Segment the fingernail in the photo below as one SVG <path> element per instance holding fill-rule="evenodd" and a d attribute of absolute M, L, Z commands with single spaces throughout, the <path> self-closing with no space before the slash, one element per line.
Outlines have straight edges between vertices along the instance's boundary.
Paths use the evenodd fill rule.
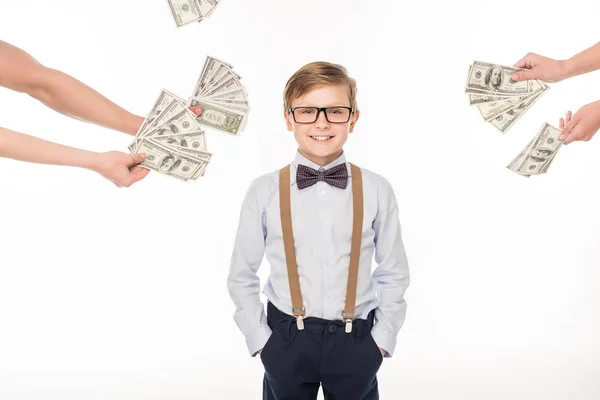
<path fill-rule="evenodd" d="M 518 73 L 513 73 L 512 76 L 511 76 L 513 80 L 517 80 L 518 78 Z"/>
<path fill-rule="evenodd" d="M 558 138 L 559 141 L 563 141 L 565 138 L 566 137 L 562 134 L 560 134 Z"/>

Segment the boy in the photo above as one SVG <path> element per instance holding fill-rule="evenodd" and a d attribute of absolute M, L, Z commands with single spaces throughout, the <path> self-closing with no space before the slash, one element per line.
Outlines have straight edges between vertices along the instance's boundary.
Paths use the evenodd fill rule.
<path fill-rule="evenodd" d="M 384 358 L 393 355 L 397 335 L 404 321 L 406 309 L 404 294 L 409 284 L 409 271 L 401 237 L 396 199 L 392 188 L 386 179 L 370 171 L 346 163 L 343 146 L 359 119 L 356 98 L 356 83 L 342 66 L 323 62 L 305 65 L 289 79 L 284 92 L 284 115 L 288 130 L 293 132 L 299 147 L 294 162 L 282 169 L 260 177 L 252 182 L 244 200 L 228 280 L 228 288 L 236 306 L 235 320 L 244 335 L 251 355 L 259 353 L 265 368 L 263 399 L 316 399 L 321 383 L 326 399 L 363 400 L 378 398 L 377 372 Z M 271 272 L 264 289 L 268 301 L 266 317 L 259 295 L 260 283 L 256 274 L 265 252 L 271 266 Z M 373 254 L 378 265 L 371 275 Z"/>

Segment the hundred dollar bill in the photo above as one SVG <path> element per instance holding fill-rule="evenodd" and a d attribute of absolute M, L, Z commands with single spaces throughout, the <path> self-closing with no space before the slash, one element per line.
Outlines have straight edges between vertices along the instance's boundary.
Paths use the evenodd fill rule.
<path fill-rule="evenodd" d="M 500 101 L 482 104 L 478 106 L 480 112 L 485 121 L 488 122 L 516 107 L 520 104 L 527 101 L 531 97 L 535 96 L 547 89 L 547 85 L 540 81 L 536 80 L 529 81 L 531 88 L 531 94 L 527 96 L 510 98 L 501 100 Z"/>
<path fill-rule="evenodd" d="M 213 67 L 206 77 L 199 91 L 196 92 L 196 97 L 200 97 L 209 87 L 213 87 L 215 81 L 228 72 L 232 67 L 229 65 L 219 61 L 213 63 Z"/>
<path fill-rule="evenodd" d="M 469 71 L 466 93 L 480 94 L 491 93 L 497 95 L 518 95 L 520 96 L 529 94 L 530 88 L 527 81 L 515 82 L 511 77 L 512 73 L 521 70 L 517 68 L 477 61 L 475 61 Z"/>
<path fill-rule="evenodd" d="M 153 107 L 151 111 L 144 121 L 137 133 L 138 134 L 145 131 L 147 127 L 153 123 L 162 113 L 167 106 L 175 99 L 174 95 L 163 89 L 155 102 Z"/>
<path fill-rule="evenodd" d="M 249 109 L 249 101 L 247 100 L 242 100 L 228 99 L 222 98 L 206 97 L 201 99 L 214 103 L 221 104 L 235 106 L 244 106 Z"/>
<path fill-rule="evenodd" d="M 244 115 L 248 113 L 250 109 L 249 105 L 245 104 L 233 104 L 226 102 L 217 102 L 213 101 L 209 98 L 202 98 L 198 99 L 195 99 L 204 102 L 208 104 L 213 105 L 217 107 L 233 110 L 237 111 Z"/>
<path fill-rule="evenodd" d="M 215 76 L 209 79 L 209 85 L 204 91 L 203 95 L 209 93 L 209 88 L 220 88 L 223 83 L 228 82 L 233 79 L 237 80 L 238 83 L 241 79 L 241 76 L 237 74 L 232 70 L 227 70 L 218 76 L 215 73 Z"/>
<path fill-rule="evenodd" d="M 223 67 L 228 68 L 232 68 L 232 66 L 222 61 L 210 56 L 207 56 L 201 73 L 195 88 L 194 95 L 196 97 L 200 95 L 208 84 L 210 79 L 216 72 L 219 68 Z"/>
<path fill-rule="evenodd" d="M 202 130 L 194 116 L 188 109 L 184 108 L 182 110 L 147 134 L 145 137 L 153 137 L 169 135 L 174 135 L 195 132 Z"/>
<path fill-rule="evenodd" d="M 180 27 L 186 24 L 196 21 L 202 20 L 203 16 L 201 12 L 201 8 L 198 0 L 167 0 L 174 18 L 177 26 Z"/>
<path fill-rule="evenodd" d="M 518 105 L 514 108 L 499 116 L 489 122 L 501 132 L 506 133 L 516 122 L 546 91 L 542 91 L 542 92 L 530 98 L 526 101 Z"/>
<path fill-rule="evenodd" d="M 145 137 L 141 142 L 139 148 L 139 152 L 146 153 L 148 157 L 140 165 L 146 168 L 186 181 L 191 179 L 196 171 L 200 168 L 204 161 L 196 159 L 192 156 L 184 154 Z"/>
<path fill-rule="evenodd" d="M 183 102 L 183 99 L 164 89 L 162 89 L 160 94 L 154 104 L 152 109 L 148 115 L 145 119 L 140 128 L 136 134 L 136 138 L 144 135 L 151 126 L 160 119 L 160 117 L 168 106 L 174 101 Z M 129 150 L 134 153 L 137 142 L 135 141 L 129 146 Z"/>
<path fill-rule="evenodd" d="M 241 89 L 237 89 L 212 96 L 208 96 L 207 98 L 210 98 L 214 100 L 237 100 L 246 101 L 248 100 L 248 96 L 244 88 Z"/>
<path fill-rule="evenodd" d="M 210 16 L 218 4 L 218 0 L 195 0 L 198 4 L 200 11 L 201 14 L 203 18 L 206 18 Z"/>
<path fill-rule="evenodd" d="M 498 101 L 509 98 L 514 97 L 514 96 L 491 94 L 480 90 L 472 89 L 469 92 L 469 104 L 474 105 L 481 104 L 489 102 Z M 470 65 L 469 70 L 467 75 L 467 79 L 466 86 L 468 86 L 468 80 L 472 69 L 472 65 Z"/>
<path fill-rule="evenodd" d="M 547 172 L 555 157 L 558 152 L 554 152 L 554 153 L 551 157 L 547 163 L 542 169 L 542 173 L 547 173 Z"/>
<path fill-rule="evenodd" d="M 244 115 L 238 113 L 232 110 L 228 110 L 224 108 L 218 107 L 200 100 L 192 98 L 188 103 L 188 106 L 196 116 L 196 120 L 198 124 L 214 128 L 233 135 L 237 135 L 244 121 Z"/>
<path fill-rule="evenodd" d="M 176 100 L 173 100 L 169 105 L 155 121 L 150 125 L 149 129 L 145 132 L 144 136 L 147 136 L 149 133 L 154 131 L 159 126 L 164 124 L 178 114 L 185 110 L 185 103 L 183 104 Z"/>
<path fill-rule="evenodd" d="M 212 155 L 211 153 L 191 149 L 187 148 L 177 148 L 176 150 L 184 154 L 188 154 L 193 157 L 204 162 L 208 163 L 211 161 Z"/>
<path fill-rule="evenodd" d="M 545 171 L 561 147 L 562 143 L 558 138 L 561 133 L 561 130 L 550 125 L 548 123 L 544 123 L 534 138 L 529 144 L 507 167 L 509 169 L 517 173 L 525 176 L 538 175 Z"/>
<path fill-rule="evenodd" d="M 181 99 L 175 98 L 162 112 L 145 130 L 136 136 L 136 138 L 130 147 L 130 150 L 136 151 L 140 143 L 142 138 L 156 133 L 157 130 L 165 134 L 177 134 L 181 133 L 176 126 L 167 124 L 174 116 L 186 110 L 185 103 L 181 104 Z M 168 127 L 172 132 L 165 131 Z M 157 128 L 161 126 L 161 129 Z"/>
<path fill-rule="evenodd" d="M 191 179 L 194 180 L 195 180 L 200 177 L 204 176 L 209 164 L 210 163 L 204 162 L 194 174 Z"/>
<path fill-rule="evenodd" d="M 502 101 L 502 100 L 515 98 L 515 96 L 507 97 L 502 97 L 489 94 L 469 94 L 469 104 L 472 105 L 476 105 L 494 102 Z"/>
<path fill-rule="evenodd" d="M 490 95 L 494 96 L 500 99 L 502 98 L 521 97 L 524 95 L 522 94 L 499 94 L 491 93 L 486 91 L 474 89 L 469 89 L 465 91 L 465 92 L 469 94 Z"/>
<path fill-rule="evenodd" d="M 240 81 L 236 76 L 231 76 L 229 79 L 223 82 L 219 85 L 211 89 L 202 96 L 205 97 L 213 97 L 220 94 L 223 94 L 244 88 Z"/>
<path fill-rule="evenodd" d="M 204 131 L 199 131 L 182 134 L 174 135 L 157 136 L 151 138 L 163 144 L 173 147 L 182 148 L 187 148 L 203 152 L 206 152 L 206 142 L 205 135 Z"/>

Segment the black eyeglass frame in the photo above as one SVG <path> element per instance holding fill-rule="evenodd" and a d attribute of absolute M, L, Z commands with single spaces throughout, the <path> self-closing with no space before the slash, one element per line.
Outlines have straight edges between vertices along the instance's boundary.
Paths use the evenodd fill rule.
<path fill-rule="evenodd" d="M 327 121 L 328 122 L 334 124 L 344 124 L 349 122 L 351 117 L 355 111 L 353 108 L 345 106 L 320 107 L 315 107 L 299 106 L 300 107 L 289 108 L 288 111 L 292 116 L 295 122 L 299 124 L 310 124 L 314 123 L 319 119 L 321 112 L 323 112 Z M 316 109 L 317 111 L 316 118 L 311 122 L 297 122 L 294 112 L 297 109 Z M 349 110 L 348 119 L 344 122 L 333 122 L 329 120 L 327 112 L 328 109 L 341 109 L 339 108 Z"/>

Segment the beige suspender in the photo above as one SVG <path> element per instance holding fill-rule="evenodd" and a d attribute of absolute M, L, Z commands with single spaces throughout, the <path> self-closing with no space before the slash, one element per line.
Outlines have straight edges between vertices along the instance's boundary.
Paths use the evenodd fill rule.
<path fill-rule="evenodd" d="M 283 236 L 293 313 L 296 318 L 298 329 L 303 331 L 304 327 L 303 319 L 305 312 L 300 286 L 297 262 L 295 252 L 291 215 L 290 178 L 290 164 L 280 170 L 279 179 L 280 210 Z M 353 211 L 353 223 L 350 258 L 345 306 L 342 317 L 346 323 L 346 333 L 350 333 L 352 329 L 352 322 L 354 318 L 361 242 L 363 218 L 363 195 L 362 174 L 360 168 L 350 163 L 352 183 Z"/>
<path fill-rule="evenodd" d="M 291 215 L 290 180 L 290 165 L 288 165 L 280 170 L 279 188 L 281 220 L 288 276 L 291 295 L 293 315 L 296 317 L 299 331 L 304 329 L 303 318 L 305 314 L 299 280 L 298 268 L 296 259 L 292 226 Z"/>
<path fill-rule="evenodd" d="M 362 230 L 363 218 L 363 191 L 362 174 L 360 168 L 350 163 L 352 178 L 353 215 L 353 224 L 349 270 L 345 305 L 343 317 L 346 322 L 346 333 L 350 333 L 352 329 L 352 322 L 355 316 L 356 293 L 357 289 L 358 271 L 360 254 Z"/>

